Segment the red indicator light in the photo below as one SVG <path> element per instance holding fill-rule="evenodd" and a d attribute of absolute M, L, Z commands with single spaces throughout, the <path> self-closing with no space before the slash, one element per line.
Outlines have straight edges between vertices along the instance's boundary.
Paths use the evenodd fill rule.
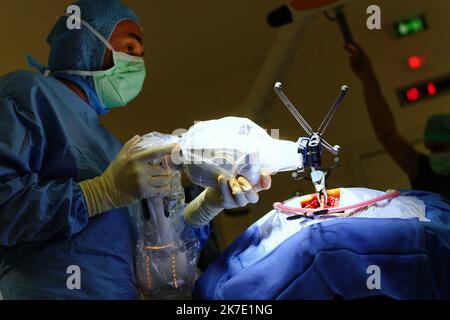
<path fill-rule="evenodd" d="M 419 98 L 420 94 L 417 88 L 415 87 L 411 88 L 409 88 L 406 92 L 406 94 L 407 100 L 412 101 L 417 101 Z"/>
<path fill-rule="evenodd" d="M 418 69 L 422 67 L 425 61 L 425 57 L 421 56 L 413 55 L 415 56 L 410 56 L 408 59 L 408 64 L 411 69 Z"/>
<path fill-rule="evenodd" d="M 433 82 L 429 82 L 427 85 L 427 87 L 428 95 L 432 96 L 436 94 L 437 92 L 437 90 L 435 84 Z"/>

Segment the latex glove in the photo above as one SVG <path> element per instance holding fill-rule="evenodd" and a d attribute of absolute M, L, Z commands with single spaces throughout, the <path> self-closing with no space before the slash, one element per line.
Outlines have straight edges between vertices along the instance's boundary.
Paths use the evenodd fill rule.
<path fill-rule="evenodd" d="M 150 148 L 137 152 L 132 152 L 133 148 L 140 139 L 140 136 L 136 136 L 126 143 L 120 152 L 101 176 L 80 183 L 86 202 L 90 217 L 108 211 L 112 209 L 125 207 L 143 199 L 157 195 L 168 190 L 172 179 L 168 168 L 161 165 L 153 165 L 149 163 L 155 160 L 163 158 L 171 153 L 175 145 L 169 145 L 161 147 Z"/>
<path fill-rule="evenodd" d="M 271 189 L 271 178 L 269 174 L 263 173 L 258 184 L 253 186 L 244 177 L 234 178 L 227 180 L 221 175 L 218 180 L 218 186 L 215 188 L 208 188 L 188 205 L 184 212 L 184 219 L 187 224 L 193 227 L 198 228 L 208 224 L 212 219 L 225 209 L 231 209 L 243 207 L 250 203 L 257 203 L 259 199 L 258 191 Z"/>

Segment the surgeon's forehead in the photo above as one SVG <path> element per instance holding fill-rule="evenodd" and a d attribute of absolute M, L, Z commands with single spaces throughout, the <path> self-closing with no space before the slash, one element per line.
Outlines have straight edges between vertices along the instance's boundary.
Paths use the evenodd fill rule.
<path fill-rule="evenodd" d="M 136 38 L 138 41 L 143 42 L 143 35 L 144 37 L 143 29 L 140 25 L 133 21 L 129 20 L 124 20 L 126 21 L 121 21 L 116 27 L 114 31 L 112 36 L 130 36 Z"/>

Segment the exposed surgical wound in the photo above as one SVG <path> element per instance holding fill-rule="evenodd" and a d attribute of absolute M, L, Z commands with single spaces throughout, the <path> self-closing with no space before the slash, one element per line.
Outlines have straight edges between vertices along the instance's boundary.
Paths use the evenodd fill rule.
<path fill-rule="evenodd" d="M 262 259 L 292 236 L 306 229 L 315 224 L 323 223 L 329 219 L 311 219 L 304 217 L 300 219 L 291 221 L 287 219 L 288 217 L 296 214 L 296 213 L 285 214 L 275 208 L 255 223 L 260 232 L 261 244 L 244 251 L 239 257 L 240 263 L 245 267 L 253 264 Z M 332 219 L 362 218 L 367 219 L 378 218 L 385 219 L 389 218 L 406 219 L 418 219 L 425 222 L 429 221 L 425 216 L 426 208 L 424 202 L 415 197 L 404 195 L 400 195 L 393 198 L 384 200 L 370 206 L 353 211 L 342 213 L 338 213 L 338 216 L 329 218 Z M 340 188 L 338 189 L 330 190 L 335 196 L 339 193 L 339 202 L 338 207 L 349 206 L 373 199 L 387 193 L 385 192 L 363 188 Z M 317 201 L 315 195 L 307 195 L 293 198 L 284 202 L 287 207 L 299 208 L 303 205 L 314 204 L 310 201 Z"/>
<path fill-rule="evenodd" d="M 386 192 L 362 188 L 340 188 L 329 191 L 329 196 L 333 203 L 329 203 L 325 208 L 318 208 L 317 200 L 311 195 L 304 196 L 298 199 L 296 203 L 290 200 L 284 204 L 278 203 L 274 203 L 274 208 L 282 213 L 291 214 L 303 214 L 306 218 L 313 217 L 318 219 L 332 217 L 347 217 L 351 216 L 356 217 L 397 218 L 417 218 L 423 221 L 428 221 L 425 216 L 425 206 L 423 202 L 413 197 L 402 196 L 400 192 L 393 190 Z"/>

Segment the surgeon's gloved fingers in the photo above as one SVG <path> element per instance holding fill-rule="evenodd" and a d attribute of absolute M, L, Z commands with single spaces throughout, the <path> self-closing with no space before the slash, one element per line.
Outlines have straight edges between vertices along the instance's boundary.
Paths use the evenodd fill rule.
<path fill-rule="evenodd" d="M 232 192 L 230 188 L 229 181 L 223 176 L 219 176 L 218 181 L 219 189 L 221 194 L 222 202 L 221 206 L 225 209 L 235 208 L 237 205 L 232 194 Z"/>
<path fill-rule="evenodd" d="M 159 187 L 169 185 L 173 179 L 173 177 L 168 175 L 164 176 L 149 176 L 148 179 L 148 186 L 155 187 Z"/>
<path fill-rule="evenodd" d="M 145 168 L 146 171 L 149 176 L 166 176 L 170 174 L 170 169 L 164 167 L 160 165 L 152 165 L 148 164 Z"/>
<path fill-rule="evenodd" d="M 260 178 L 259 182 L 255 187 L 256 191 L 258 192 L 266 190 L 269 190 L 271 187 L 272 180 L 270 174 L 267 172 L 263 171 L 260 176 Z"/>
<path fill-rule="evenodd" d="M 243 177 L 239 177 L 238 180 L 239 183 L 247 199 L 248 203 L 252 203 L 254 204 L 258 202 L 259 200 L 259 196 L 255 189 L 254 188 L 247 179 Z"/>
<path fill-rule="evenodd" d="M 248 204 L 248 201 L 238 181 L 239 180 L 235 178 L 231 178 L 229 182 L 230 187 L 231 189 L 235 204 L 236 202 L 237 207 L 243 207 Z"/>
<path fill-rule="evenodd" d="M 177 144 L 171 144 L 160 147 L 152 147 L 138 152 L 134 155 L 134 159 L 138 161 L 148 162 L 157 159 L 159 159 L 166 156 L 171 155 L 173 150 L 176 145 Z"/>
<path fill-rule="evenodd" d="M 269 173 L 263 173 L 261 177 L 261 186 L 263 190 L 269 190 L 271 187 L 272 183 L 272 179 Z"/>
<path fill-rule="evenodd" d="M 244 192 L 246 192 L 252 189 L 253 189 L 253 187 L 249 181 L 245 178 L 241 176 L 237 180 L 241 188 Z"/>
<path fill-rule="evenodd" d="M 242 193 L 242 190 L 237 179 L 234 177 L 229 180 L 229 186 L 233 195 L 234 196 L 239 193 Z"/>
<path fill-rule="evenodd" d="M 172 160 L 172 155 L 167 155 L 161 159 L 161 161 L 160 166 L 168 171 L 172 171 L 179 170 L 182 168 L 181 165 L 178 166 L 174 164 L 174 163 Z"/>
<path fill-rule="evenodd" d="M 122 155 L 128 156 L 134 147 L 141 139 L 142 138 L 138 135 L 135 136 L 125 143 L 120 153 Z"/>
<path fill-rule="evenodd" d="M 153 191 L 152 188 L 167 188 L 171 181 L 172 177 L 160 166 L 153 166 L 148 163 L 156 160 L 160 161 L 161 158 L 170 154 L 175 145 L 168 145 L 161 147 L 155 147 L 136 152 L 134 148 L 141 139 L 139 136 L 135 136 L 127 142 L 116 157 L 101 176 L 83 181 L 79 184 L 82 190 L 90 217 L 109 211 L 112 209 L 125 207 L 134 203 L 151 195 Z"/>

